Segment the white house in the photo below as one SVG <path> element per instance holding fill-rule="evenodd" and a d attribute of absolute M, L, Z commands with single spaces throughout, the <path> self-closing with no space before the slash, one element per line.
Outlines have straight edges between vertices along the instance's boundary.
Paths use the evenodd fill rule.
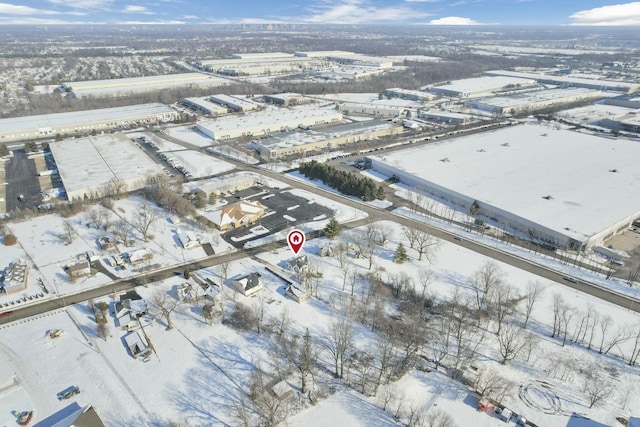
<path fill-rule="evenodd" d="M 177 234 L 179 240 L 181 244 L 184 249 L 190 249 L 195 248 L 200 246 L 201 244 L 200 240 L 191 232 L 187 231 L 178 231 Z"/>
<path fill-rule="evenodd" d="M 245 296 L 250 296 L 255 294 L 263 289 L 263 285 L 260 279 L 260 274 L 255 272 L 250 274 L 246 275 L 232 281 L 232 285 L 240 292 Z"/>
<path fill-rule="evenodd" d="M 137 331 L 134 331 L 129 333 L 123 337 L 126 344 L 132 356 L 136 359 L 143 359 L 144 362 L 148 361 L 151 355 L 152 350 L 143 338 Z"/>
<path fill-rule="evenodd" d="M 307 300 L 311 296 L 311 292 L 308 290 L 304 290 L 297 287 L 293 285 L 291 285 L 286 288 L 286 295 L 291 298 L 296 302 L 301 303 Z"/>

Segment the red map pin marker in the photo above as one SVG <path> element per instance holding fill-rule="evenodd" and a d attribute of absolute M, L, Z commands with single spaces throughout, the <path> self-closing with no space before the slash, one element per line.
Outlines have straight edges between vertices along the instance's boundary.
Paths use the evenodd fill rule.
<path fill-rule="evenodd" d="M 287 240 L 288 244 L 290 248 L 296 256 L 300 252 L 305 242 L 305 235 L 301 230 L 294 229 L 288 233 Z"/>

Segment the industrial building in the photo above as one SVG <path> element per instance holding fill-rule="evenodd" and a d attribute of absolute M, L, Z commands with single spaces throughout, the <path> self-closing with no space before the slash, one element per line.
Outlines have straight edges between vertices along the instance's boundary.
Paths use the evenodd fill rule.
<path fill-rule="evenodd" d="M 561 75 L 550 75 L 502 70 L 486 71 L 485 74 L 489 76 L 497 76 L 533 80 L 539 83 L 556 85 L 566 87 L 579 87 L 604 91 L 635 92 L 640 90 L 640 85 L 635 83 L 594 79 L 581 78 Z"/>
<path fill-rule="evenodd" d="M 451 112 L 442 110 L 436 110 L 431 109 L 427 110 L 418 110 L 418 118 L 430 121 L 435 121 L 441 123 L 456 125 L 462 125 L 470 122 L 475 119 L 471 116 L 466 114 L 460 113 Z"/>
<path fill-rule="evenodd" d="M 360 114 L 381 117 L 397 117 L 405 112 L 405 107 L 396 105 L 385 104 L 381 102 L 375 102 L 367 103 L 345 102 L 338 105 L 338 110 L 346 114 L 353 114 L 357 115 Z"/>
<path fill-rule="evenodd" d="M 403 128 L 385 120 L 371 120 L 326 127 L 318 130 L 286 132 L 266 138 L 252 141 L 252 145 L 259 153 L 261 158 L 268 160 L 274 160 L 284 156 L 288 156 L 323 149 L 333 149 L 348 144 L 400 133 Z"/>
<path fill-rule="evenodd" d="M 270 109 L 239 117 L 228 117 L 212 121 L 207 121 L 197 124 L 197 130 L 215 140 L 223 140 L 262 135 L 266 136 L 273 133 L 294 129 L 300 127 L 308 127 L 341 122 L 342 114 L 334 109 L 317 109 L 301 109 L 297 110 L 287 109 L 283 110 L 277 109 Z"/>
<path fill-rule="evenodd" d="M 565 110 L 555 113 L 555 117 L 564 123 L 575 125 L 599 131 L 610 129 L 622 130 L 622 121 L 628 120 L 637 117 L 639 110 L 622 106 L 614 105 L 604 102 L 582 107 Z"/>
<path fill-rule="evenodd" d="M 464 105 L 477 110 L 486 111 L 499 116 L 507 114 L 512 115 L 527 113 L 532 113 L 538 110 L 549 108 L 560 108 L 576 102 L 599 99 L 609 96 L 607 93 L 597 90 L 582 88 L 557 88 L 553 89 L 546 89 L 535 91 L 519 93 L 507 96 L 500 96 L 464 101 Z"/>
<path fill-rule="evenodd" d="M 219 177 L 213 178 L 203 181 L 195 181 L 184 184 L 185 189 L 189 192 L 196 191 L 201 191 L 208 197 L 212 194 L 219 195 L 223 193 L 239 191 L 251 187 L 261 180 L 261 176 L 257 174 L 245 171 L 245 172 L 227 174 Z"/>
<path fill-rule="evenodd" d="M 416 90 L 412 90 L 397 88 L 390 88 L 383 91 L 384 95 L 391 97 L 399 98 L 422 102 L 429 101 L 437 98 L 437 95 L 428 93 L 423 91 Z"/>
<path fill-rule="evenodd" d="M 223 94 L 213 95 L 208 97 L 209 100 L 231 110 L 238 112 L 245 112 L 254 110 L 258 109 L 259 105 L 250 101 L 241 98 L 236 96 L 232 96 Z"/>
<path fill-rule="evenodd" d="M 96 198 L 129 192 L 142 188 L 155 177 L 164 175 L 163 168 L 150 158 L 122 133 L 104 135 L 65 140 L 51 143 L 50 147 L 69 200 L 81 200 L 87 198 Z"/>
<path fill-rule="evenodd" d="M 312 102 L 312 98 L 307 98 L 302 95 L 298 93 L 280 93 L 282 94 L 264 95 L 263 98 L 265 103 L 267 103 L 284 106 L 295 105 Z"/>
<path fill-rule="evenodd" d="M 394 176 L 417 191 L 442 201 L 471 214 L 477 219 L 516 235 L 556 247 L 578 250 L 600 245 L 614 235 L 626 230 L 634 221 L 640 219 L 640 178 L 637 173 L 637 160 L 640 156 L 640 145 L 633 141 L 611 139 L 549 126 L 526 124 L 462 137 L 422 147 L 409 149 L 370 158 L 373 169 L 388 176 Z"/>
<path fill-rule="evenodd" d="M 536 85 L 535 80 L 519 77 L 491 76 L 464 79 L 448 82 L 445 84 L 426 88 L 429 92 L 451 97 L 464 98 L 476 97 L 507 89 L 530 87 Z"/>
<path fill-rule="evenodd" d="M 223 59 L 203 60 L 197 61 L 195 65 L 204 70 L 224 75 L 236 76 L 251 75 L 257 75 L 295 72 L 315 70 L 321 69 L 327 66 L 326 61 L 314 58 L 296 57 L 291 54 L 286 54 L 276 53 L 275 56 L 268 56 L 272 54 L 246 54 L 236 55 L 231 59 Z"/>
<path fill-rule="evenodd" d="M 121 107 L 31 116 L 14 118 L 0 119 L 0 142 L 12 142 L 54 137 L 58 134 L 62 136 L 81 135 L 98 132 L 173 121 L 178 117 L 178 113 L 167 106 L 159 103 L 150 103 Z"/>
<path fill-rule="evenodd" d="M 58 89 L 62 92 L 68 93 L 78 98 L 93 97 L 114 97 L 129 96 L 135 94 L 152 92 L 164 89 L 170 89 L 190 87 L 217 87 L 229 85 L 229 81 L 222 78 L 200 73 L 182 73 L 178 74 L 100 80 L 93 80 L 69 82 L 65 82 L 60 85 Z"/>
<path fill-rule="evenodd" d="M 369 56 L 347 51 L 311 51 L 309 52 L 297 52 L 293 55 L 297 57 L 312 58 L 321 58 L 340 64 L 372 67 L 384 69 L 390 69 L 393 65 L 393 59 L 379 57 Z"/>
<path fill-rule="evenodd" d="M 185 98 L 181 100 L 181 104 L 191 109 L 202 113 L 209 116 L 217 116 L 225 114 L 229 111 L 227 108 L 215 103 L 208 101 L 207 97 L 203 97 L 197 98 L 194 97 L 190 98 Z"/>

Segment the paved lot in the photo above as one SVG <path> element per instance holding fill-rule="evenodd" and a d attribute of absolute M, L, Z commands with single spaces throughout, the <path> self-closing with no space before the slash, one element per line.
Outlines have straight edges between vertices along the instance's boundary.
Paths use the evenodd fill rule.
<path fill-rule="evenodd" d="M 605 246 L 611 245 L 614 249 L 623 251 L 630 255 L 630 258 L 624 260 L 625 265 L 619 268 L 614 275 L 615 276 L 622 279 L 627 280 L 631 271 L 636 270 L 640 264 L 640 228 L 634 227 L 635 231 L 631 230 L 627 230 L 605 242 Z"/>
<path fill-rule="evenodd" d="M 36 164 L 33 159 L 28 159 L 27 155 L 24 150 L 14 150 L 12 159 L 5 164 L 6 176 L 6 206 L 7 212 L 17 209 L 32 208 L 37 206 L 41 201 L 39 178 L 37 173 Z M 18 200 L 20 195 L 24 195 L 24 200 Z"/>
<path fill-rule="evenodd" d="M 236 195 L 247 200 L 258 201 L 267 207 L 269 212 L 276 212 L 260 220 L 259 224 L 269 230 L 268 234 L 272 234 L 291 226 L 311 221 L 315 218 L 324 215 L 327 217 L 333 216 L 333 211 L 326 207 L 290 193 L 271 189 L 267 190 L 259 187 L 253 187 L 242 191 L 226 199 L 231 203 L 237 202 Z M 230 238 L 243 236 L 247 234 L 248 228 L 242 228 L 230 231 L 223 235 L 228 242 L 237 247 L 242 247 L 244 243 L 254 239 L 249 239 L 239 242 L 235 242 Z M 288 219 L 284 218 L 285 215 L 294 219 Z M 253 237 L 255 238 L 265 237 L 265 235 Z"/>

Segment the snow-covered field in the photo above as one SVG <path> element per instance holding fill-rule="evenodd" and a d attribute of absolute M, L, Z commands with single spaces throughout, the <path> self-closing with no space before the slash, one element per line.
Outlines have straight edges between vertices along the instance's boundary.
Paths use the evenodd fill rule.
<path fill-rule="evenodd" d="M 146 363 L 131 358 L 121 339 L 126 333 L 116 328 L 109 315 L 111 337 L 104 341 L 96 336 L 96 325 L 86 305 L 78 305 L 27 321 L 13 323 L 0 328 L 0 356 L 20 380 L 20 387 L 0 393 L 0 423 L 9 425 L 15 421 L 10 412 L 34 409 L 36 422 L 67 405 L 56 400 L 56 392 L 74 384 L 83 391 L 77 397 L 79 404 L 92 404 L 108 426 L 135 425 L 161 425 L 170 421 L 196 426 L 236 424 L 234 409 L 240 402 L 255 364 L 273 372 L 274 362 L 266 333 L 242 332 L 223 324 L 205 325 L 201 306 L 183 304 L 173 313 L 174 330 L 167 331 L 162 317 L 144 328 L 157 353 Z M 528 282 L 539 281 L 545 289 L 534 307 L 529 329 L 538 339 L 528 360 L 522 355 L 504 365 L 499 364 L 496 335 L 488 333 L 482 343 L 476 363 L 481 370 L 490 367 L 514 383 L 503 403 L 542 427 L 614 425 L 613 417 L 639 407 L 638 370 L 610 354 L 605 356 L 570 342 L 563 346 L 559 340 L 550 338 L 554 294 L 579 311 L 590 307 L 612 319 L 606 336 L 614 335 L 619 327 L 640 326 L 640 316 L 501 263 L 496 263 L 503 281 L 512 285 L 517 293 L 523 296 Z M 287 420 L 288 425 L 396 425 L 393 416 L 397 411 L 405 423 L 412 409 L 428 414 L 438 408 L 450 414 L 458 425 L 503 426 L 495 415 L 476 412 L 477 399 L 461 383 L 451 380 L 442 369 L 429 372 L 410 371 L 402 379 L 379 390 L 377 397 L 366 397 L 348 389 L 319 369 L 316 381 L 338 392 L 312 406 L 301 395 L 295 395 L 293 407 L 303 411 Z M 264 269 L 264 264 L 286 268 L 285 261 L 293 257 L 288 248 L 261 254 L 258 259 L 244 259 L 230 264 L 222 294 L 228 308 L 237 300 L 264 312 L 265 323 L 274 325 L 286 314 L 291 332 L 302 333 L 307 327 L 311 335 L 320 341 L 331 323 L 352 299 L 349 283 L 344 290 L 338 259 L 315 255 L 326 244 L 337 245 L 338 241 L 310 240 L 302 250 L 319 273 L 313 297 L 301 305 L 284 296 L 285 282 Z M 400 226 L 386 221 L 377 225 L 388 231 L 387 245 L 376 247 L 372 271 L 387 279 L 405 272 L 416 286 L 422 276 L 429 275 L 432 279 L 428 291 L 437 300 L 449 298 L 457 291 L 471 298 L 470 277 L 490 260 L 454 244 L 441 243 L 429 260 L 418 261 L 416 251 L 407 247 L 410 260 L 400 265 L 391 261 L 398 243 L 405 240 Z M 590 370 L 593 362 L 617 374 L 615 391 L 590 410 L 576 366 Z M 251 272 L 260 272 L 265 289 L 257 297 L 247 298 L 238 294 L 229 286 L 232 279 Z M 158 289 L 175 298 L 175 287 L 185 280 L 177 277 L 137 290 L 148 301 Z M 374 354 L 370 329 L 356 325 L 354 335 L 356 348 Z M 349 256 L 346 262 L 360 274 L 368 273 L 368 260 Z M 198 273 L 219 283 L 223 280 L 221 267 L 212 267 Z M 331 357 L 324 350 L 316 360 L 331 371 Z M 53 327 L 66 330 L 60 338 L 50 339 L 44 334 Z M 611 352 L 628 354 L 632 342 L 626 341 Z M 355 281 L 353 294 L 357 300 L 363 292 L 362 280 Z M 391 393 L 385 413 L 382 408 L 387 387 Z M 293 375 L 286 380 L 297 391 L 298 380 Z M 596 421 L 572 418 L 574 411 Z M 430 357 L 429 344 L 423 352 Z"/>
<path fill-rule="evenodd" d="M 191 173 L 194 178 L 198 178 L 208 176 L 220 174 L 234 169 L 233 165 L 222 160 L 211 158 L 213 157 L 191 150 L 185 150 L 183 151 L 176 151 L 171 153 L 172 157 L 183 165 L 187 171 Z"/>
<path fill-rule="evenodd" d="M 190 144 L 196 145 L 200 147 L 205 147 L 209 146 L 213 144 L 213 140 L 205 135 L 197 131 L 193 125 L 186 125 L 188 126 L 171 127 L 167 127 L 165 130 L 166 133 L 172 137 L 180 140 Z"/>

